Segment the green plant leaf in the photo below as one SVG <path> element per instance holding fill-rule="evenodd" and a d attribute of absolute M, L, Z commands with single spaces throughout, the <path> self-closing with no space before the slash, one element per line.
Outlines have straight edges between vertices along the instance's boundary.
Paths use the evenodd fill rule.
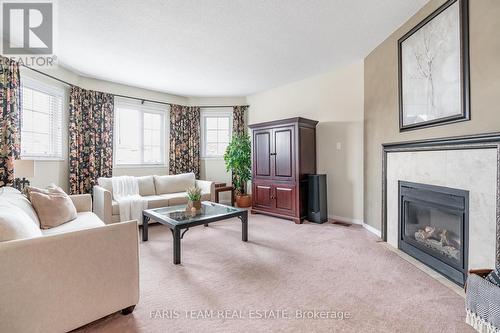
<path fill-rule="evenodd" d="M 226 171 L 231 171 L 234 177 L 234 181 L 233 185 L 237 191 L 244 193 L 244 190 L 246 182 L 251 179 L 251 146 L 250 137 L 246 134 L 235 136 L 234 135 L 224 154 L 224 159 L 226 166 Z"/>

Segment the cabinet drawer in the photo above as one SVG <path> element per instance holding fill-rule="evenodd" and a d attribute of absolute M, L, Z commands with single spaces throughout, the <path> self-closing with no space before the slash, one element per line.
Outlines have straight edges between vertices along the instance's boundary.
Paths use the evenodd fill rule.
<path fill-rule="evenodd" d="M 272 185 L 263 183 L 253 183 L 253 191 L 252 195 L 253 201 L 253 207 L 258 208 L 271 209 L 273 208 L 272 191 Z"/>
<path fill-rule="evenodd" d="M 270 212 L 273 212 L 284 215 L 295 216 L 296 210 L 296 188 L 295 184 L 277 183 L 261 181 L 257 182 L 254 181 L 252 194 L 253 206 L 256 209 L 263 209 Z"/>
<path fill-rule="evenodd" d="M 275 207 L 276 210 L 283 214 L 294 215 L 295 213 L 296 193 L 296 189 L 295 185 L 289 185 L 278 184 L 274 185 L 273 184 Z"/>

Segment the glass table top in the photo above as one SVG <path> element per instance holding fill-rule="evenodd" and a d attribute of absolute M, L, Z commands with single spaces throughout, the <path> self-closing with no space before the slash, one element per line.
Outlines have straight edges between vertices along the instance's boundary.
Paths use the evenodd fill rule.
<path fill-rule="evenodd" d="M 203 201 L 201 210 L 197 211 L 186 211 L 186 205 L 182 205 L 166 207 L 154 209 L 149 209 L 146 211 L 166 220 L 179 224 L 205 220 L 220 216 L 224 216 L 243 211 L 242 209 L 214 203 L 207 201 Z"/>

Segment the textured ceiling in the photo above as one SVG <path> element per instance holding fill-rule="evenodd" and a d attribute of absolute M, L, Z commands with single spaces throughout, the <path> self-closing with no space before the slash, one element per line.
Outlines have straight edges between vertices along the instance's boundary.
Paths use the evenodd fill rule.
<path fill-rule="evenodd" d="M 244 96 L 322 72 L 352 61 L 362 59 L 374 48 L 425 4 L 427 0 L 170 0 L 163 1 L 146 0 L 59 0 L 57 4 L 56 51 L 60 64 L 83 75 L 160 91 L 189 96 Z"/>

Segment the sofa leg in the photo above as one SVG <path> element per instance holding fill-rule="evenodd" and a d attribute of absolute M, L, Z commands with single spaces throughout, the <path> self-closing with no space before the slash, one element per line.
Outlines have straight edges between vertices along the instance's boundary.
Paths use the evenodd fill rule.
<path fill-rule="evenodd" d="M 131 305 L 133 306 L 130 306 L 121 310 L 122 315 L 126 315 L 131 314 L 134 310 L 136 305 Z"/>

